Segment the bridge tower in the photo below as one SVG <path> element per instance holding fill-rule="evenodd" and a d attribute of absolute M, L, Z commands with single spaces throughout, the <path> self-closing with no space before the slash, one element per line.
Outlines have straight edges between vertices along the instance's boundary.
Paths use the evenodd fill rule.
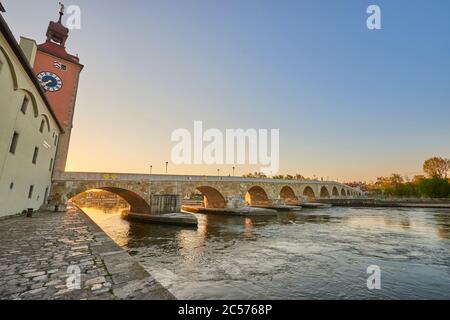
<path fill-rule="evenodd" d="M 64 26 L 61 21 L 64 14 L 64 7 L 62 4 L 59 14 L 59 18 L 57 22 L 50 21 L 47 31 L 45 43 L 38 45 L 33 69 L 42 86 L 51 105 L 64 131 L 59 137 L 55 134 L 53 143 L 58 145 L 57 151 L 54 161 L 54 172 L 61 172 L 65 171 L 71 133 L 79 79 L 80 74 L 83 68 L 79 61 L 78 57 L 67 53 L 65 45 L 69 35 L 69 29 Z"/>

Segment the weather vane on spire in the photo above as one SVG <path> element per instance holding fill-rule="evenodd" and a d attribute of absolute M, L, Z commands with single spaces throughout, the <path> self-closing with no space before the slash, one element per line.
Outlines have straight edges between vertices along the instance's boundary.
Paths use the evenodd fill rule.
<path fill-rule="evenodd" d="M 59 11 L 60 18 L 59 16 L 59 21 L 60 23 L 63 15 L 64 15 L 65 7 L 63 3 L 61 2 L 59 2 L 60 8 L 60 13 Z"/>
<path fill-rule="evenodd" d="M 61 14 L 63 15 L 64 13 L 65 7 L 63 3 L 61 2 L 59 2 L 60 8 L 61 6 L 60 13 Z"/>

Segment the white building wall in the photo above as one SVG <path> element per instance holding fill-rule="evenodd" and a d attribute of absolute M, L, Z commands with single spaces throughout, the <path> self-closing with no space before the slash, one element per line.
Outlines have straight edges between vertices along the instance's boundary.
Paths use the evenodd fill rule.
<path fill-rule="evenodd" d="M 60 130 L 42 98 L 12 49 L 6 40 L 3 34 L 0 34 L 0 217 L 21 213 L 28 208 L 38 209 L 44 204 L 46 187 L 50 193 L 52 169 L 49 163 L 56 153 L 55 136 L 60 136 Z M 19 133 L 19 137 L 15 154 L 10 153 L 10 148 L 13 135 L 15 131 Z M 22 102 L 26 95 L 29 99 L 28 107 L 25 116 L 21 111 Z M 35 147 L 40 148 L 36 164 L 32 163 L 33 155 Z M 30 185 L 34 186 L 32 197 L 28 198 Z M 43 119 L 46 121 L 43 132 L 39 130 Z"/>

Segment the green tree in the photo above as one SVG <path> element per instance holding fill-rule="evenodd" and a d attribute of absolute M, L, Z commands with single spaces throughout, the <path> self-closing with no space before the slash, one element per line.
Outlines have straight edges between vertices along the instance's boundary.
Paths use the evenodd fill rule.
<path fill-rule="evenodd" d="M 428 179 L 424 179 L 420 181 L 419 186 L 420 193 L 424 196 L 432 198 L 444 198 L 450 196 L 450 182 L 446 179 L 440 178 L 437 176 L 432 177 L 434 178 Z"/>
<path fill-rule="evenodd" d="M 393 174 L 389 177 L 379 177 L 376 182 L 368 187 L 369 191 L 374 194 L 381 194 L 386 196 L 399 197 L 416 197 L 420 196 L 420 193 L 416 183 L 406 180 L 399 174 Z"/>
<path fill-rule="evenodd" d="M 390 183 L 395 186 L 395 185 L 399 185 L 403 183 L 404 183 L 404 178 L 399 174 L 392 174 L 390 178 L 389 179 Z"/>
<path fill-rule="evenodd" d="M 450 169 L 450 160 L 445 158 L 438 157 L 434 157 L 425 161 L 423 165 L 423 171 L 431 178 L 436 177 L 443 178 L 447 179 L 447 173 Z"/>

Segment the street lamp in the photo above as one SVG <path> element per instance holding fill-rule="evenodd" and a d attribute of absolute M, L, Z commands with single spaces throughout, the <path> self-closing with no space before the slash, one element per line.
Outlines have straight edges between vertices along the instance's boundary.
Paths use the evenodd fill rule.
<path fill-rule="evenodd" d="M 232 167 L 233 173 L 233 178 L 235 175 L 235 167 L 234 166 Z"/>
<path fill-rule="evenodd" d="M 220 169 L 217 169 L 218 177 L 220 177 Z"/>
<path fill-rule="evenodd" d="M 166 172 L 166 176 L 168 172 L 168 162 L 165 162 Z"/>
<path fill-rule="evenodd" d="M 152 175 L 152 165 L 150 165 L 150 175 Z"/>

